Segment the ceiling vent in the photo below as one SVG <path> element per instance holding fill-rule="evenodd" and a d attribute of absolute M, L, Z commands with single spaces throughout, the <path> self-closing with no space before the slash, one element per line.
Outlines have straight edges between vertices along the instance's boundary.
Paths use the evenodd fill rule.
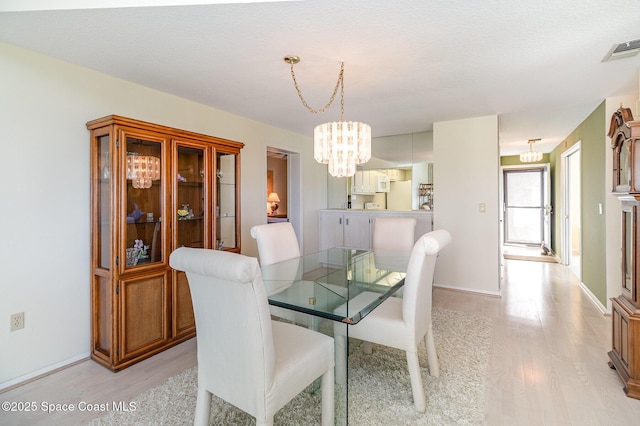
<path fill-rule="evenodd" d="M 640 51 L 640 39 L 630 41 L 617 44 L 614 45 L 603 59 L 602 62 L 629 57 L 637 55 Z"/>

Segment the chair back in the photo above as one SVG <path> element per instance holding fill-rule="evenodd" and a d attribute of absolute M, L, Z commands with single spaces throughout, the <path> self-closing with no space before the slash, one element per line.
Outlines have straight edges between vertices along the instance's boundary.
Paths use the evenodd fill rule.
<path fill-rule="evenodd" d="M 278 222 L 280 223 L 266 224 L 253 226 L 250 231 L 251 235 L 257 242 L 259 257 L 261 265 L 268 265 L 301 256 L 299 245 L 293 226 L 290 222 Z"/>
<path fill-rule="evenodd" d="M 414 245 L 415 241 L 415 235 L 416 219 L 411 217 L 391 216 L 380 216 L 375 218 L 373 234 L 373 249 L 385 249 L 397 251 L 401 250 L 410 251 Z"/>
<path fill-rule="evenodd" d="M 205 384 L 210 392 L 249 413 L 263 412 L 267 390 L 272 388 L 275 367 L 272 328 L 267 298 L 257 259 L 230 252 L 182 247 L 174 251 L 170 257 L 170 266 L 175 269 L 185 271 L 188 279 L 196 322 L 197 338 L 198 381 Z"/>
<path fill-rule="evenodd" d="M 452 237 L 447 230 L 437 230 L 425 234 L 417 240 L 412 250 L 407 269 L 405 280 L 403 300 L 403 319 L 406 325 L 413 331 L 416 342 L 424 336 L 431 323 L 432 295 L 432 285 L 437 256 L 440 250 L 450 243 Z"/>

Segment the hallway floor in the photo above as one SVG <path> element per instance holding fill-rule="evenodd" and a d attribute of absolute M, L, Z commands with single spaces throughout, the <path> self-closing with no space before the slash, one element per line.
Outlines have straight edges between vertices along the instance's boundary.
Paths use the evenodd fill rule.
<path fill-rule="evenodd" d="M 490 376 L 487 392 L 487 425 L 640 425 L 640 401 L 625 397 L 620 378 L 607 364 L 611 341 L 611 317 L 603 315 L 580 289 L 578 280 L 568 267 L 555 263 L 505 260 L 501 297 L 484 296 L 436 288 L 434 292 L 434 306 L 476 313 L 492 318 L 494 322 Z"/>

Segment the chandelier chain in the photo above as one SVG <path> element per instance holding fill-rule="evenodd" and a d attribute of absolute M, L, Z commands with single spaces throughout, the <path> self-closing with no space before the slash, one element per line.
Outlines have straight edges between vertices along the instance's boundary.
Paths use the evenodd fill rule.
<path fill-rule="evenodd" d="M 341 62 L 341 67 L 337 82 L 329 101 L 325 106 L 319 109 L 314 109 L 308 105 L 302 94 L 297 82 L 294 71 L 294 64 L 292 61 L 290 64 L 291 70 L 291 74 L 294 84 L 294 86 L 301 101 L 304 106 L 311 112 L 315 114 L 325 112 L 332 104 L 337 94 L 339 86 L 341 89 L 341 121 L 343 121 L 344 109 L 344 85 L 343 81 L 344 69 L 344 62 Z"/>

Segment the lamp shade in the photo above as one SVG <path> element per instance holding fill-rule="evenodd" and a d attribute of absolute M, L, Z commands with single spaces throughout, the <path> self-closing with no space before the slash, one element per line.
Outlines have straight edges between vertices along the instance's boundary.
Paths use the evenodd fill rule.
<path fill-rule="evenodd" d="M 520 161 L 525 163 L 536 162 L 541 161 L 543 157 L 543 153 L 539 151 L 527 151 L 520 154 Z"/>
<path fill-rule="evenodd" d="M 280 200 L 278 194 L 274 192 L 273 192 L 269 194 L 268 197 L 267 201 L 270 202 L 280 202 Z"/>
<path fill-rule="evenodd" d="M 529 150 L 524 152 L 520 154 L 520 161 L 524 163 L 528 163 L 541 161 L 543 157 L 543 153 L 539 151 L 534 151 L 533 146 L 536 142 L 542 139 L 531 139 L 527 142 L 529 145 Z"/>
<path fill-rule="evenodd" d="M 337 177 L 354 176 L 356 169 L 356 165 L 366 163 L 371 157 L 371 129 L 368 124 L 350 121 L 327 122 L 314 128 L 314 158 L 317 162 L 328 165 L 328 171 L 332 176 Z"/>

